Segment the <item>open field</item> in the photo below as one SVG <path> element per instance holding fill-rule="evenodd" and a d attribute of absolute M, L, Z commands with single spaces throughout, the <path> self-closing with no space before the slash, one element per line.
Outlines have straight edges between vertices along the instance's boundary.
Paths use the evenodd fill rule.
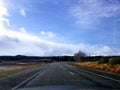
<path fill-rule="evenodd" d="M 85 62 L 75 62 L 76 67 L 77 66 L 89 68 L 101 70 L 109 72 L 117 73 L 120 74 L 120 64 L 113 65 L 107 64 L 98 64 L 97 62 L 93 62 L 87 61 Z"/>
<path fill-rule="evenodd" d="M 23 64 L 19 65 L 21 64 L 16 65 L 18 64 L 14 64 L 10 65 L 12 64 L 6 64 L 8 65 L 4 64 L 0 65 L 0 77 L 8 76 L 8 75 L 16 73 L 21 71 L 24 70 L 34 67 L 36 67 L 40 64 L 33 63 L 35 64 L 25 63 L 27 64 Z"/>

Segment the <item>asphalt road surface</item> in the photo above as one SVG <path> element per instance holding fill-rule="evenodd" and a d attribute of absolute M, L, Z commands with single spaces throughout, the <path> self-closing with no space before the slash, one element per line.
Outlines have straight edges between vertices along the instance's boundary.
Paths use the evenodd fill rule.
<path fill-rule="evenodd" d="M 120 90 L 120 76 L 118 75 L 108 73 L 99 71 L 77 67 L 65 62 L 53 62 L 55 63 L 51 63 L 44 65 L 42 65 L 38 67 L 31 70 L 26 71 L 18 73 L 14 75 L 12 75 L 6 78 L 0 79 L 0 90 L 17 90 L 20 88 L 25 88 L 20 90 L 112 90 L 110 89 L 116 90 Z M 30 89 L 32 87 L 44 87 L 44 89 L 43 88 L 35 89 Z M 51 87 L 49 86 L 53 86 L 54 89 L 50 89 Z M 29 89 L 25 89 L 26 88 L 27 88 Z M 45 87 L 46 85 L 46 89 Z M 56 87 L 57 86 L 59 87 Z"/>

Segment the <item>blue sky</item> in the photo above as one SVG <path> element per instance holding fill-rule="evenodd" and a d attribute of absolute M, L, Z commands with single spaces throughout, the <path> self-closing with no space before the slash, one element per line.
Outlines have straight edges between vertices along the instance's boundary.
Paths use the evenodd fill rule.
<path fill-rule="evenodd" d="M 0 55 L 18 55 L 16 54 L 29 55 L 45 56 L 56 55 L 72 55 L 80 50 L 84 52 L 88 55 L 120 55 L 120 1 L 118 0 L 18 0 L 11 0 L 3 1 L 5 0 L 0 0 L 0 52 L 1 50 Z"/>

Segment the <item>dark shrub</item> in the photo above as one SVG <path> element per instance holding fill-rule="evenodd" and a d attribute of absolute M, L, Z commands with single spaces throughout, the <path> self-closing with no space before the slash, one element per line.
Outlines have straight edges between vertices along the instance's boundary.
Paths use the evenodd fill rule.
<path fill-rule="evenodd" d="M 120 57 L 114 57 L 109 59 L 109 64 L 113 65 L 116 64 L 120 64 Z"/>
<path fill-rule="evenodd" d="M 98 64 L 108 63 L 108 58 L 104 58 L 106 57 L 102 58 L 99 60 L 98 59 Z"/>
<path fill-rule="evenodd" d="M 92 60 L 94 61 L 98 61 L 99 59 L 100 58 L 96 57 Z"/>

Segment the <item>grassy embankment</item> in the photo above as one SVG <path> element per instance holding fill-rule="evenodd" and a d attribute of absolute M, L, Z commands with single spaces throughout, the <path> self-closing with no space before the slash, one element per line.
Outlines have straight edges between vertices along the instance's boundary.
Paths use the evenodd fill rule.
<path fill-rule="evenodd" d="M 120 58 L 112 58 L 108 59 L 104 58 L 102 58 L 98 60 L 93 62 L 93 61 L 79 62 L 75 62 L 76 67 L 77 66 L 89 68 L 100 70 L 107 71 L 105 72 L 110 72 L 120 74 Z"/>
<path fill-rule="evenodd" d="M 0 77 L 4 77 L 18 72 L 29 69 L 35 67 L 36 67 L 40 64 L 27 64 L 25 65 L 6 65 L 8 66 L 4 65 L 9 68 L 6 69 L 1 71 L 0 72 Z M 2 66 L 4 66 L 3 64 Z"/>

